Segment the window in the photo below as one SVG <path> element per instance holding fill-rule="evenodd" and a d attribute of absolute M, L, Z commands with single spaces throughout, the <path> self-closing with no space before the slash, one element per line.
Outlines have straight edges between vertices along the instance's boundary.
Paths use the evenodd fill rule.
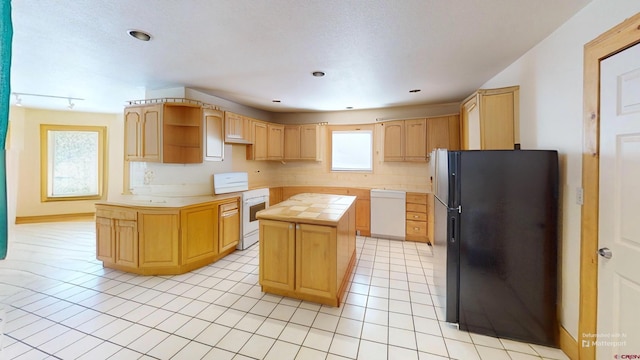
<path fill-rule="evenodd" d="M 65 125 L 41 125 L 41 201 L 77 200 L 100 199 L 103 193 L 104 159 L 104 148 L 106 131 L 105 127 Z"/>
<path fill-rule="evenodd" d="M 331 154 L 332 164 L 331 171 L 372 171 L 373 137 L 373 130 L 346 130 L 342 131 L 336 130 L 331 131 L 331 138 L 332 150 Z"/>

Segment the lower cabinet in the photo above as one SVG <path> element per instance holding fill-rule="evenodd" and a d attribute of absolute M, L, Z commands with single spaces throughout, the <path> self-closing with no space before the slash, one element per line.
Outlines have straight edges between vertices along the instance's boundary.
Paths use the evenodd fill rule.
<path fill-rule="evenodd" d="M 179 236 L 178 232 L 179 218 L 179 211 L 148 210 L 138 212 L 138 248 L 140 261 L 139 266 L 142 268 L 167 267 L 176 267 L 179 263 Z"/>
<path fill-rule="evenodd" d="M 327 226 L 260 219 L 259 272 L 259 279 L 262 291 L 339 307 L 349 279 L 349 275 L 355 263 L 355 227 L 349 224 L 349 216 L 353 220 L 356 208 L 352 208 L 345 220 L 340 222 L 337 226 Z"/>
<path fill-rule="evenodd" d="M 429 242 L 428 231 L 428 197 L 426 193 L 406 193 L 406 240 L 422 242 Z"/>
<path fill-rule="evenodd" d="M 239 202 L 238 197 L 180 208 L 160 208 L 106 205 L 100 204 L 96 205 L 96 256 L 107 267 L 146 275 L 181 274 L 216 261 L 234 251 L 240 239 Z"/>
<path fill-rule="evenodd" d="M 260 280 L 261 285 L 283 290 L 293 291 L 295 287 L 295 223 L 265 220 L 260 220 L 259 248 Z"/>
<path fill-rule="evenodd" d="M 223 253 L 234 248 L 238 245 L 240 236 L 240 222 L 239 203 L 236 199 L 236 201 L 218 205 L 218 222 L 219 228 L 218 233 L 219 243 L 219 252 Z"/>

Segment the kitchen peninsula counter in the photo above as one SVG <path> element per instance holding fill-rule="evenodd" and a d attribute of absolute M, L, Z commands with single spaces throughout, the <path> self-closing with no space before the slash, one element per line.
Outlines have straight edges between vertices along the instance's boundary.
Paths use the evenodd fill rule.
<path fill-rule="evenodd" d="M 181 274 L 214 262 L 234 251 L 240 239 L 240 206 L 239 195 L 228 194 L 217 196 L 197 196 L 175 197 L 149 196 L 120 196 L 105 202 L 96 202 L 96 257 L 103 262 L 104 267 L 145 275 L 158 275 Z"/>
<path fill-rule="evenodd" d="M 338 307 L 341 302 L 356 260 L 355 245 L 355 196 L 348 196 L 310 193 L 301 193 L 293 196 L 287 200 L 257 213 L 257 217 L 260 221 L 260 253 L 259 274 L 260 284 L 264 292 L 311 301 Z"/>

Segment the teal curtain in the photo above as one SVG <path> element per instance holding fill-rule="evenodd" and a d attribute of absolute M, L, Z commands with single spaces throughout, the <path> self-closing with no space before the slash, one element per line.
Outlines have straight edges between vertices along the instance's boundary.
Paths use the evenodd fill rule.
<path fill-rule="evenodd" d="M 1 1 L 0 28 L 0 135 L 0 238 L 0 259 L 5 259 L 7 254 L 8 236 L 7 186 L 6 159 L 6 150 L 5 148 L 7 136 L 10 98 L 10 75 L 12 43 L 13 31 L 11 17 L 11 2 L 7 0 Z"/>

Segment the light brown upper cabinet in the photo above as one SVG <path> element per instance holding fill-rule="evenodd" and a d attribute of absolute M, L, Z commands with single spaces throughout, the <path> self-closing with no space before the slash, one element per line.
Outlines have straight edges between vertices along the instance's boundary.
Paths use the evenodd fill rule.
<path fill-rule="evenodd" d="M 267 160 L 284 160 L 284 125 L 268 123 L 267 126 Z"/>
<path fill-rule="evenodd" d="M 226 143 L 251 144 L 251 122 L 250 118 L 237 114 L 226 111 L 225 114 L 225 135 L 224 140 Z"/>
<path fill-rule="evenodd" d="M 404 161 L 427 161 L 427 120 L 425 119 L 404 120 Z"/>
<path fill-rule="evenodd" d="M 125 159 L 131 161 L 141 161 L 171 163 L 201 163 L 203 159 L 202 109 L 200 105 L 185 103 L 171 103 L 167 103 L 148 105 L 138 105 L 125 108 Z"/>
<path fill-rule="evenodd" d="M 125 108 L 124 120 L 125 126 L 125 156 L 126 160 L 133 161 L 161 162 L 161 149 L 160 151 L 162 132 L 161 122 L 162 114 L 162 105 L 158 105 L 129 107 Z"/>
<path fill-rule="evenodd" d="M 267 124 L 268 123 L 256 120 L 251 120 L 251 144 L 248 145 L 246 149 L 246 160 L 267 160 L 267 147 L 268 135 Z"/>
<path fill-rule="evenodd" d="M 453 150 L 460 150 L 460 134 L 459 115 L 453 115 L 436 117 L 427 119 L 427 155 L 435 149 L 439 148 Z"/>
<path fill-rule="evenodd" d="M 462 102 L 461 109 L 461 115 L 462 149 L 469 150 L 513 149 L 519 145 L 519 86 L 494 89 L 480 89 Z"/>
<path fill-rule="evenodd" d="M 321 160 L 321 155 L 320 146 L 321 142 L 320 131 L 320 126 L 316 124 L 307 124 L 305 125 L 286 125 L 284 128 L 284 160 L 308 160 L 317 161 Z"/>
<path fill-rule="evenodd" d="M 405 140 L 404 131 L 404 120 L 398 120 L 394 121 L 389 121 L 382 124 L 384 131 L 384 161 L 404 161 L 404 144 Z"/>
<path fill-rule="evenodd" d="M 219 110 L 204 108 L 206 109 L 202 109 L 205 129 L 204 133 L 205 135 L 204 143 L 205 147 L 205 160 L 210 161 L 223 161 L 224 157 L 224 144 L 223 140 L 224 136 L 224 130 L 223 112 Z"/>
<path fill-rule="evenodd" d="M 427 139 L 427 128 L 426 119 L 421 119 L 399 120 L 383 122 L 384 134 L 384 161 L 427 161 L 427 147 L 426 143 Z"/>

